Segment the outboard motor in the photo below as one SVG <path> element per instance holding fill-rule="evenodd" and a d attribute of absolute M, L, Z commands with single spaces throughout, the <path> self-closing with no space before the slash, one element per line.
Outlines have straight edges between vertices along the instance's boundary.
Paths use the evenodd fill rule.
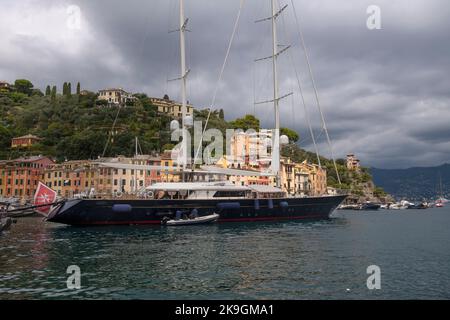
<path fill-rule="evenodd" d="M 198 211 L 195 207 L 191 212 L 190 217 L 192 219 L 194 219 L 198 217 Z"/>

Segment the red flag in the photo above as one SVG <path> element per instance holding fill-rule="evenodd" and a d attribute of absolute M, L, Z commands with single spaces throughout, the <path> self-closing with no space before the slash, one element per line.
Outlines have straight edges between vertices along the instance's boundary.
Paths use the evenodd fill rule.
<path fill-rule="evenodd" d="M 34 196 L 34 205 L 37 206 L 48 204 L 51 204 L 55 202 L 57 194 L 55 191 L 48 187 L 44 184 L 40 182 L 39 181 L 38 187 Z M 35 210 L 40 213 L 47 216 L 51 208 L 51 205 L 48 206 L 45 206 L 36 208 Z"/>

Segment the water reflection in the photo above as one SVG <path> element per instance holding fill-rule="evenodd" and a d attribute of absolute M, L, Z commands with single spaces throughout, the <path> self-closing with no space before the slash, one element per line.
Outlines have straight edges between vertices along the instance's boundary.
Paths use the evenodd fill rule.
<path fill-rule="evenodd" d="M 427 220 L 427 232 L 432 232 L 427 244 L 402 234 L 407 220 L 394 216 L 345 214 L 340 217 L 326 221 L 308 222 L 221 224 L 175 228 L 147 226 L 76 228 L 44 223 L 39 219 L 22 219 L 7 235 L 0 238 L 0 299 L 110 298 L 117 299 L 224 299 L 279 298 L 283 299 L 316 298 L 358 298 L 389 297 L 392 293 L 411 298 L 402 264 L 410 263 L 417 271 L 416 278 L 426 283 L 444 284 L 444 288 L 433 288 L 434 295 L 444 296 L 450 280 L 445 274 L 449 267 L 439 270 L 439 266 L 449 265 L 450 259 L 447 248 L 441 245 L 450 239 L 442 225 L 449 221 L 448 215 L 435 217 L 437 224 Z M 365 287 L 366 267 L 375 262 L 380 264 L 393 285 L 385 284 L 383 292 L 369 293 Z M 73 291 L 66 289 L 67 267 L 76 264 L 82 270 L 82 291 Z M 425 223 L 423 215 L 410 215 L 408 232 L 417 235 Z M 431 248 L 435 264 L 424 262 L 429 256 Z M 442 279 L 436 283 L 434 277 L 439 273 Z"/>

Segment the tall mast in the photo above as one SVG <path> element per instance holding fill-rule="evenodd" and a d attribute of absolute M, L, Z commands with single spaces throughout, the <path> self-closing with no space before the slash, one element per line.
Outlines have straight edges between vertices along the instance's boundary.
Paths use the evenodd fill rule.
<path fill-rule="evenodd" d="M 179 32 L 180 36 L 180 63 L 181 71 L 180 69 L 181 88 L 182 110 L 182 153 L 183 175 L 183 182 L 185 177 L 184 173 L 186 169 L 188 148 L 187 143 L 185 117 L 186 119 L 186 108 L 187 104 L 186 91 L 186 80 L 187 72 L 186 68 L 185 45 L 185 32 L 186 28 L 187 20 L 185 20 L 184 5 L 184 0 L 180 0 L 179 24 L 180 24 Z"/>
<path fill-rule="evenodd" d="M 272 16 L 272 54 L 273 76 L 273 98 L 275 117 L 275 130 L 273 133 L 272 158 L 272 168 L 273 172 L 276 176 L 276 186 L 280 187 L 281 182 L 280 175 L 280 131 L 279 133 L 280 127 L 279 102 L 278 91 L 278 80 L 277 67 L 278 45 L 277 35 L 276 20 L 277 13 L 276 9 L 275 0 L 271 0 Z"/>
<path fill-rule="evenodd" d="M 272 59 L 273 75 L 273 100 L 254 103 L 257 104 L 273 103 L 275 116 L 275 126 L 274 131 L 272 134 L 272 153 L 271 168 L 272 172 L 276 177 L 276 186 L 281 188 L 280 165 L 280 124 L 279 101 L 293 94 L 289 93 L 280 97 L 279 94 L 278 73 L 277 68 L 277 57 L 291 47 L 289 45 L 283 46 L 285 48 L 278 50 L 279 47 L 277 37 L 277 29 L 276 20 L 281 13 L 286 9 L 287 5 L 285 5 L 277 11 L 275 0 L 271 0 L 271 7 L 272 15 L 268 18 L 258 20 L 255 22 L 261 22 L 270 20 L 272 24 L 272 55 L 268 57 L 258 59 L 254 61 L 260 61 L 268 59 Z"/>

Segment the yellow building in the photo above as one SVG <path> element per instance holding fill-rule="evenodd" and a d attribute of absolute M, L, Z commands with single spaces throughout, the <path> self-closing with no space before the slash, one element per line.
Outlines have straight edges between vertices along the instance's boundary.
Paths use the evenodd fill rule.
<path fill-rule="evenodd" d="M 309 195 L 314 196 L 319 196 L 327 194 L 327 174 L 326 170 L 318 165 L 308 163 L 305 159 L 305 161 L 297 165 L 297 169 L 307 174 L 308 174 L 308 178 L 310 186 L 310 190 Z"/>
<path fill-rule="evenodd" d="M 126 91 L 121 88 L 110 88 L 108 89 L 99 90 L 98 96 L 97 100 L 102 101 L 106 101 L 110 106 L 115 105 L 125 105 L 127 102 L 135 100 L 131 93 L 126 92 Z"/>
<path fill-rule="evenodd" d="M 150 99 L 151 104 L 157 107 L 159 113 L 167 114 L 171 117 L 176 118 L 181 118 L 182 116 L 182 104 L 174 101 L 170 100 L 168 96 L 167 95 L 162 99 L 153 97 L 148 99 Z M 188 104 L 186 107 L 186 116 L 190 116 L 193 117 L 194 108 L 192 106 Z"/>
<path fill-rule="evenodd" d="M 177 174 L 177 172 L 181 171 L 181 167 L 177 164 L 177 161 L 172 159 L 171 151 L 166 150 L 161 157 L 161 162 L 160 166 L 165 168 L 165 170 L 161 170 L 161 181 L 164 182 L 180 182 L 181 178 L 180 174 Z"/>
<path fill-rule="evenodd" d="M 305 171 L 304 166 L 301 165 L 294 162 L 289 158 L 282 158 L 281 161 L 280 171 L 281 183 L 282 189 L 290 195 L 299 195 L 303 196 L 308 195 L 311 193 L 310 175 L 308 171 Z"/>

